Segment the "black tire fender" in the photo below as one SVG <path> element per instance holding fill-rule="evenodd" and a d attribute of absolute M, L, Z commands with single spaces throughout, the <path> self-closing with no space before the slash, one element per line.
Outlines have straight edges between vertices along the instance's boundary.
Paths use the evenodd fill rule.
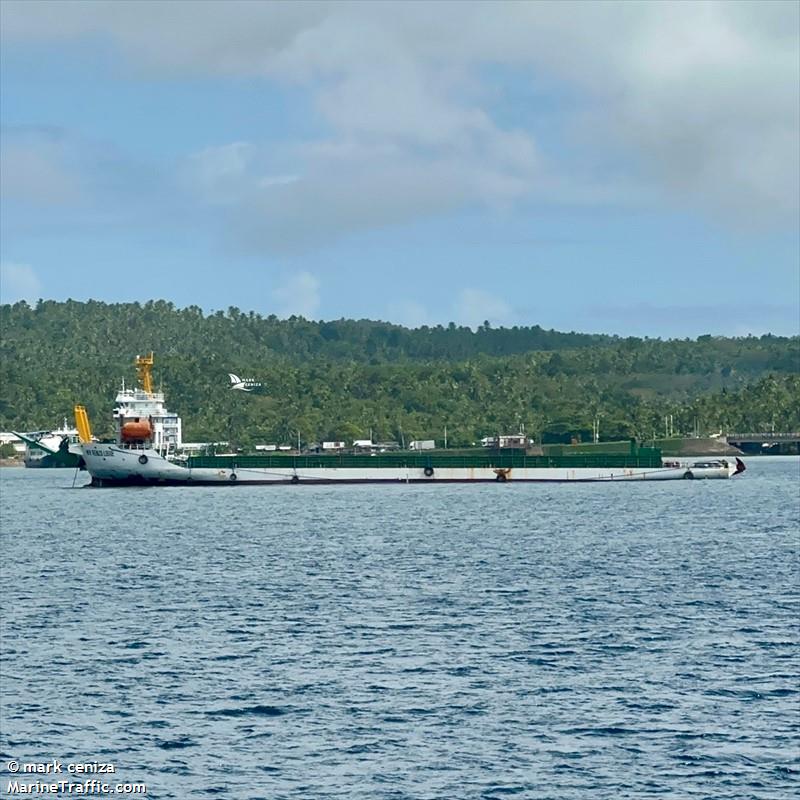
<path fill-rule="evenodd" d="M 431 477 L 434 475 L 434 471 L 433 467 L 427 465 L 424 469 L 424 475 L 427 477 Z"/>
<path fill-rule="evenodd" d="M 505 473 L 497 473 L 496 476 L 495 480 L 501 482 L 505 482 L 507 481 L 507 477 Z"/>
<path fill-rule="evenodd" d="M 687 470 L 684 474 L 683 478 L 686 479 L 694 479 L 695 477 L 692 471 L 691 470 Z"/>
<path fill-rule="evenodd" d="M 238 479 L 236 473 L 231 473 L 230 477 L 230 481 L 235 481 Z"/>
<path fill-rule="evenodd" d="M 148 458 L 145 454 L 141 454 L 138 458 L 138 462 L 143 465 L 147 464 L 148 462 Z"/>

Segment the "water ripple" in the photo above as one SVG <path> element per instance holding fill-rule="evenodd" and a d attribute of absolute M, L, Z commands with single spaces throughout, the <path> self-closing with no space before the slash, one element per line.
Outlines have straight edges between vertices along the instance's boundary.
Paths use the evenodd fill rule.
<path fill-rule="evenodd" d="M 780 800 L 800 795 L 798 459 L 750 459 L 745 477 L 727 482 L 558 486 L 524 485 L 457 487 L 303 487 L 301 491 L 182 489 L 60 491 L 73 481 L 68 471 L 1 470 L 2 616 L 0 761 L 107 760 L 117 764 L 119 781 L 145 781 L 151 798 L 195 797 L 375 800 L 657 798 Z"/>

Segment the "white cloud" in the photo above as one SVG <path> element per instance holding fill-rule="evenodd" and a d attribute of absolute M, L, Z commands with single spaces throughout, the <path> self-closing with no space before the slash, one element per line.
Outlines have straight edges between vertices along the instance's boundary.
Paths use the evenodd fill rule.
<path fill-rule="evenodd" d="M 430 326 L 437 324 L 427 307 L 418 301 L 406 299 L 396 301 L 390 304 L 388 308 L 388 320 L 409 328 L 417 328 L 425 325 Z"/>
<path fill-rule="evenodd" d="M 36 302 L 42 295 L 42 284 L 32 267 L 28 265 L 8 262 L 3 262 L 0 266 L 0 302 L 12 304 L 19 301 L 24 300 L 31 304 Z"/>
<path fill-rule="evenodd" d="M 305 87 L 328 130 L 326 138 L 285 150 L 285 165 L 256 144 L 236 143 L 200 155 L 199 172 L 214 201 L 237 205 L 246 234 L 261 248 L 298 247 L 340 235 L 481 204 L 503 206 L 527 197 L 574 202 L 623 202 L 655 192 L 681 210 L 699 209 L 736 225 L 753 221 L 792 225 L 798 212 L 798 4 L 782 2 L 724 2 L 350 3 L 183 2 L 146 4 L 135 2 L 6 2 L 2 6 L 4 36 L 17 41 L 95 36 L 109 40 L 136 65 L 151 75 L 198 74 L 255 76 Z M 506 86 L 570 86 L 569 102 L 557 110 L 570 148 L 580 152 L 581 171 L 558 151 L 542 151 L 531 130 L 542 111 L 534 106 L 496 112 Z M 621 195 L 597 190 L 603 186 L 623 186 Z M 269 176 L 293 176 L 286 184 Z"/>
<path fill-rule="evenodd" d="M 223 146 L 207 148 L 191 156 L 188 171 L 189 180 L 200 189 L 207 201 L 213 204 L 227 204 L 233 202 L 240 197 L 243 183 L 247 178 L 255 153 L 253 145 L 247 142 L 235 142 Z"/>
<path fill-rule="evenodd" d="M 425 156 L 410 154 L 399 148 L 391 151 L 355 144 L 344 148 L 311 145 L 297 149 L 298 157 L 306 164 L 302 175 L 291 176 L 293 180 L 265 182 L 257 176 L 241 185 L 241 198 L 230 223 L 254 247 L 280 251 L 315 246 L 350 232 L 373 229 L 449 212 L 472 202 L 489 203 L 501 208 L 526 192 L 525 179 L 510 171 L 504 172 L 473 161 L 468 154 L 442 152 Z"/>
<path fill-rule="evenodd" d="M 589 307 L 584 310 L 585 316 L 595 320 L 600 326 L 627 335 L 648 335 L 654 328 L 677 338 L 706 334 L 731 336 L 758 335 L 769 332 L 779 335 L 795 336 L 800 334 L 800 310 L 797 303 L 772 304 L 755 301 L 722 304 L 664 305 L 657 306 L 647 303 L 637 303 L 624 306 L 601 306 Z"/>
<path fill-rule="evenodd" d="M 282 285 L 275 288 L 272 293 L 273 299 L 280 304 L 276 314 L 281 317 L 296 315 L 311 319 L 315 318 L 316 313 L 320 305 L 320 282 L 316 277 L 306 271 L 302 271 L 288 278 Z"/>
<path fill-rule="evenodd" d="M 266 175 L 258 181 L 258 185 L 263 188 L 274 186 L 285 185 L 293 183 L 301 179 L 299 175 Z"/>
<path fill-rule="evenodd" d="M 442 307 L 441 312 L 434 314 L 424 303 L 408 298 L 398 300 L 390 304 L 387 310 L 389 319 L 407 327 L 434 326 L 452 321 L 459 325 L 465 325 L 474 329 L 488 321 L 493 326 L 497 327 L 514 323 L 521 314 L 501 297 L 486 290 L 466 287 L 457 292 L 449 308 Z"/>
<path fill-rule="evenodd" d="M 4 128 L 0 137 L 0 194 L 5 202 L 12 200 L 46 206 L 57 206 L 76 203 L 83 195 L 79 172 L 71 162 L 73 158 L 70 145 L 58 131 L 32 128 Z"/>
<path fill-rule="evenodd" d="M 457 322 L 475 328 L 487 321 L 496 327 L 508 324 L 512 321 L 513 311 L 510 305 L 500 297 L 484 290 L 469 288 L 464 288 L 457 295 L 454 306 L 454 317 Z"/>
<path fill-rule="evenodd" d="M 169 212 L 176 218 L 174 176 L 155 163 L 148 163 L 121 151 L 112 143 L 55 127 L 39 126 L 4 126 L 0 132 L 0 199 L 4 213 L 12 226 L 15 206 L 28 207 L 25 215 L 17 215 L 18 220 L 34 211 L 37 226 L 57 225 L 80 227 L 86 224 L 123 224 L 130 227 L 134 219 L 142 224 L 152 224 L 152 219 L 164 219 Z M 199 181 L 194 181 L 193 188 L 197 188 Z"/>

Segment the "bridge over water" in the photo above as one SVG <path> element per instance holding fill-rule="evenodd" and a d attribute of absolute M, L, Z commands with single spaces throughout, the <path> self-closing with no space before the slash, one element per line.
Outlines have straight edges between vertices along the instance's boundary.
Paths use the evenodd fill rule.
<path fill-rule="evenodd" d="M 752 432 L 750 433 L 728 433 L 723 437 L 729 444 L 767 444 L 790 443 L 800 443 L 800 432 Z"/>
<path fill-rule="evenodd" d="M 729 433 L 722 438 L 727 443 L 751 454 L 765 453 L 778 454 L 800 454 L 800 432 L 744 432 L 742 433 Z"/>

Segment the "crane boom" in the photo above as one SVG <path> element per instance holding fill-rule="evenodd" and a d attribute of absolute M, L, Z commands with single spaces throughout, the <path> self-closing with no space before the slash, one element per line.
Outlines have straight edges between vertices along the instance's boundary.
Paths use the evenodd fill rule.
<path fill-rule="evenodd" d="M 85 407 L 81 405 L 75 405 L 74 410 L 75 421 L 81 443 L 88 443 L 92 441 L 92 435 L 87 413 Z"/>

